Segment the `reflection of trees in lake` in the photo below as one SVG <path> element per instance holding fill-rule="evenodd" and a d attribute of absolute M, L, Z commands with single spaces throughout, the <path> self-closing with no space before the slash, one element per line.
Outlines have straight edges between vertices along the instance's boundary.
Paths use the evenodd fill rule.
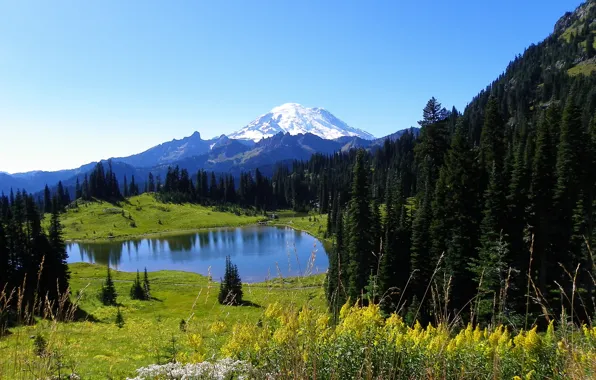
<path fill-rule="evenodd" d="M 109 265 L 117 269 L 121 262 L 124 244 L 121 242 L 105 242 L 103 243 L 73 243 L 79 246 L 78 247 L 81 255 L 81 260 L 84 261 L 92 262 L 104 265 Z"/>
<path fill-rule="evenodd" d="M 99 243 L 69 243 L 68 253 L 72 256 L 68 262 L 84 261 L 107 265 L 126 271 L 142 270 L 146 266 L 150 271 L 163 269 L 184 270 L 207 274 L 208 266 L 212 267 L 211 274 L 216 278 L 221 275 L 226 255 L 231 255 L 237 263 L 244 279 L 262 280 L 267 274 L 267 268 L 271 269 L 270 275 L 275 276 L 277 272 L 276 262 L 284 275 L 288 274 L 288 268 L 292 269 L 291 274 L 295 275 L 306 270 L 306 266 L 315 241 L 317 245 L 316 265 L 321 271 L 326 268 L 327 259 L 324 248 L 308 234 L 285 228 L 255 226 L 249 227 L 202 231 L 197 233 L 174 236 L 155 236 L 122 242 L 106 241 Z"/>
<path fill-rule="evenodd" d="M 170 251 L 183 252 L 188 252 L 192 250 L 194 244 L 195 236 L 193 233 L 192 235 L 188 235 L 168 236 L 163 239 L 167 241 Z"/>

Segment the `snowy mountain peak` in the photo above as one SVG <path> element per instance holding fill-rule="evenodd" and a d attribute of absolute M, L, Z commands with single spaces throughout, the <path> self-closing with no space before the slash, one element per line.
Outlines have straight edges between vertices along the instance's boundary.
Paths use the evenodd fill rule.
<path fill-rule="evenodd" d="M 281 132 L 293 135 L 310 133 L 318 136 L 324 139 L 334 139 L 345 136 L 356 136 L 364 139 L 371 140 L 375 137 L 364 131 L 349 126 L 328 111 L 322 108 L 308 108 L 296 103 L 287 103 L 273 108 L 270 112 L 260 116 L 239 131 L 228 136 L 233 139 L 252 140 L 257 142 L 264 138 L 273 136 Z"/>

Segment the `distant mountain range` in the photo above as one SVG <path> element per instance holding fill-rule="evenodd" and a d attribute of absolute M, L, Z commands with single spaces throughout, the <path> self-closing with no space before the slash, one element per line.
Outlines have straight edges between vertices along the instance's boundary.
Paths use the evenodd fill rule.
<path fill-rule="evenodd" d="M 259 117 L 240 130 L 228 136 L 222 135 L 213 139 L 203 140 L 199 132 L 194 132 L 191 136 L 162 143 L 143 152 L 126 157 L 112 157 L 113 169 L 119 179 L 134 175 L 138 183 L 144 182 L 151 171 L 154 175 L 166 174 L 168 166 L 178 165 L 192 173 L 201 169 L 236 174 L 261 167 L 265 174 L 271 174 L 276 162 L 290 162 L 294 160 L 305 160 L 315 153 L 330 154 L 355 148 L 373 148 L 380 145 L 386 138 L 376 139 L 369 133 L 350 127 L 329 112 L 321 108 L 307 108 L 295 103 L 289 103 L 275 108 L 268 113 Z M 74 186 L 77 176 L 80 180 L 97 164 L 93 162 L 74 169 L 49 172 L 40 171 L 12 174 L 0 172 L 0 192 L 8 192 L 12 189 L 25 189 L 30 192 L 40 191 L 47 184 L 51 187 L 62 181 L 65 186 Z M 407 130 L 401 130 L 387 137 L 394 139 L 398 138 Z M 412 129 L 414 134 L 418 129 Z"/>

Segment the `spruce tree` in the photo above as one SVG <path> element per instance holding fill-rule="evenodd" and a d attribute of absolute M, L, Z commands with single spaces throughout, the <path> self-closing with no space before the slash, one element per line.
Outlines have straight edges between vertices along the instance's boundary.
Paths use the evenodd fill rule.
<path fill-rule="evenodd" d="M 568 98 L 563 113 L 558 151 L 556 168 L 557 182 L 555 187 L 554 200 L 555 213 L 558 225 L 553 231 L 554 244 L 551 261 L 559 263 L 569 271 L 573 271 L 576 261 L 572 250 L 571 239 L 573 232 L 573 213 L 578 201 L 584 178 L 585 146 L 586 136 L 582 126 L 581 111 L 577 105 L 574 92 Z M 553 273 L 550 277 L 550 284 L 557 280 L 560 285 L 566 277 L 562 269 L 554 268 Z"/>
<path fill-rule="evenodd" d="M 543 294 L 547 294 L 547 274 L 551 266 L 556 265 L 551 259 L 552 236 L 550 231 L 555 225 L 556 221 L 553 217 L 554 209 L 553 202 L 554 190 L 556 183 L 556 174 L 554 169 L 556 165 L 556 139 L 553 135 L 558 135 L 561 115 L 557 106 L 553 103 L 546 111 L 539 122 L 536 134 L 536 143 L 533 161 L 531 181 L 529 216 L 530 232 L 533 236 L 533 248 L 534 258 L 539 275 L 535 280 L 539 290 Z M 527 255 L 524 260 L 517 267 L 527 274 Z M 523 288 L 523 280 L 519 288 Z"/>
<path fill-rule="evenodd" d="M 129 188 L 127 178 L 125 174 L 123 181 L 123 196 L 126 198 L 128 198 L 130 193 L 129 192 L 130 189 Z"/>
<path fill-rule="evenodd" d="M 500 289 L 504 288 L 505 274 L 507 267 L 508 245 L 506 240 L 503 236 L 501 220 L 505 214 L 505 199 L 502 186 L 502 179 L 497 172 L 496 165 L 493 165 L 493 170 L 490 178 L 489 185 L 484 197 L 486 201 L 483 220 L 481 226 L 482 233 L 478 259 L 473 260 L 470 267 L 475 276 L 475 280 L 478 285 L 479 299 L 477 300 L 478 314 L 481 318 L 488 318 L 493 312 L 493 301 L 498 298 Z"/>
<path fill-rule="evenodd" d="M 50 224 L 48 232 L 48 240 L 50 249 L 44 260 L 44 269 L 46 273 L 51 275 L 52 280 L 48 285 L 48 290 L 50 294 L 55 295 L 55 299 L 60 296 L 65 294 L 69 286 L 70 273 L 67 262 L 68 256 L 66 252 L 66 246 L 63 237 L 63 229 L 59 219 L 58 210 L 54 208 L 51 215 Z"/>
<path fill-rule="evenodd" d="M 389 177 L 387 183 L 385 200 L 386 198 L 385 209 L 386 209 L 384 238 L 382 247 L 383 249 L 379 271 L 379 290 L 382 297 L 382 305 L 386 312 L 397 310 L 398 295 L 402 294 L 409 275 L 410 259 L 406 253 L 409 249 L 409 241 L 404 241 L 404 229 L 400 223 L 400 219 L 404 206 L 401 194 L 395 194 L 399 192 L 397 184 L 393 177 Z"/>
<path fill-rule="evenodd" d="M 155 182 L 153 174 L 150 172 L 148 176 L 148 186 L 147 188 L 148 192 L 154 192 L 156 191 L 155 186 Z"/>
<path fill-rule="evenodd" d="M 373 224 L 369 199 L 368 171 L 366 167 L 365 154 L 363 150 L 359 150 L 357 154 L 356 160 L 353 171 L 352 191 L 346 223 L 348 258 L 349 256 L 348 270 L 349 276 L 348 293 L 351 299 L 355 300 L 359 298 L 361 293 L 366 285 L 375 265 L 374 260 L 374 237 L 372 232 Z"/>
<path fill-rule="evenodd" d="M 146 295 L 142 284 L 141 284 L 139 272 L 137 269 L 137 275 L 135 281 L 134 281 L 130 291 L 130 295 L 131 299 L 136 300 L 147 300 Z"/>
<path fill-rule="evenodd" d="M 150 283 L 148 275 L 147 269 L 145 266 L 144 273 L 143 284 L 143 288 L 145 296 L 145 299 L 149 300 L 150 298 L 151 300 L 151 292 Z"/>
<path fill-rule="evenodd" d="M 47 184 L 46 183 L 44 190 L 44 210 L 43 208 L 44 213 L 50 213 L 52 210 L 52 199 L 50 190 Z"/>
<path fill-rule="evenodd" d="M 236 265 L 232 264 L 230 256 L 226 256 L 226 261 L 224 278 L 221 280 L 218 298 L 219 303 L 223 305 L 232 305 L 234 306 L 243 304 L 243 298 L 242 283 Z"/>
<path fill-rule="evenodd" d="M 101 289 L 100 298 L 102 302 L 105 306 L 117 306 L 117 294 L 109 266 L 107 268 L 107 274 L 106 279 Z"/>

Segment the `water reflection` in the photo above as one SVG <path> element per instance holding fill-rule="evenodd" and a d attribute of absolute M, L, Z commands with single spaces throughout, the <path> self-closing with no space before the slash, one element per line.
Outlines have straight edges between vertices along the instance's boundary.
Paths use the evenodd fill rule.
<path fill-rule="evenodd" d="M 89 262 L 107 265 L 120 270 L 129 271 L 143 270 L 145 267 L 150 271 L 166 269 L 191 271 L 207 275 L 210 267 L 212 276 L 217 279 L 223 276 L 225 255 L 230 255 L 233 261 L 238 267 L 243 280 L 247 282 L 262 281 L 269 275 L 277 276 L 279 271 L 284 276 L 295 276 L 307 272 L 312 252 L 316 251 L 315 259 L 312 265 L 312 273 L 322 273 L 327 269 L 328 259 L 324 248 L 318 240 L 308 234 L 288 228 L 253 226 L 233 229 L 217 229 L 188 234 L 137 239 L 121 242 L 112 241 L 97 243 L 72 243 L 68 245 L 69 262 Z"/>

